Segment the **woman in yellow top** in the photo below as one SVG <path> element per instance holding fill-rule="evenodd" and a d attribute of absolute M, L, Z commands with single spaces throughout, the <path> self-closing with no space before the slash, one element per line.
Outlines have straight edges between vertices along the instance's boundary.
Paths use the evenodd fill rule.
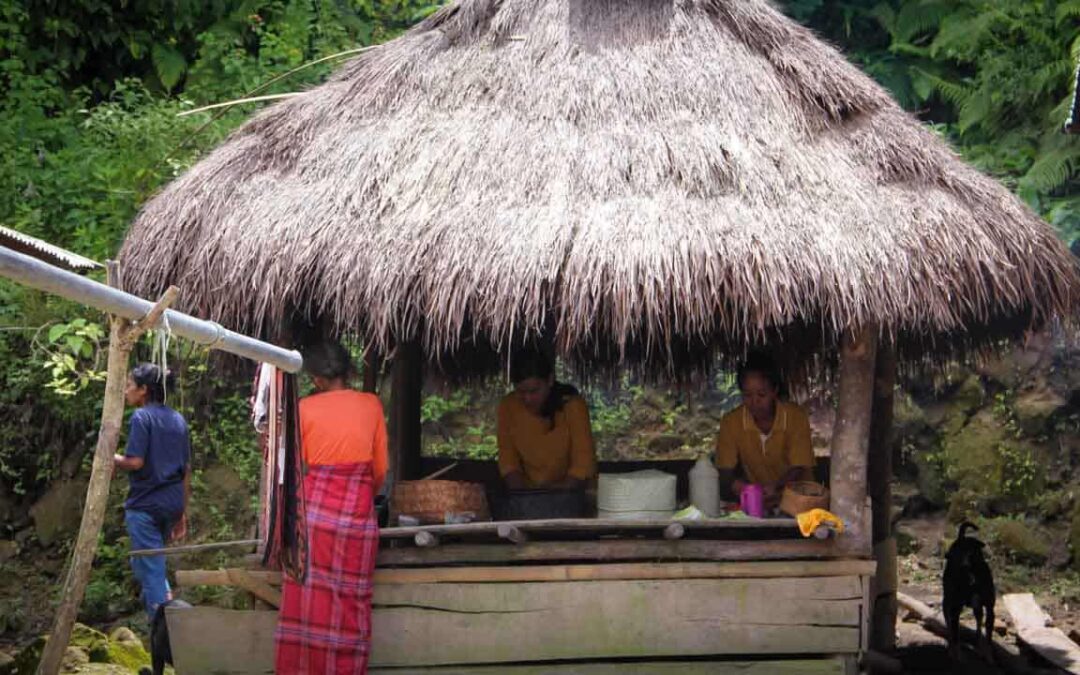
<path fill-rule="evenodd" d="M 738 371 L 738 382 L 744 403 L 722 418 L 716 444 L 716 465 L 720 472 L 721 489 L 737 497 L 747 483 L 762 484 L 767 506 L 776 506 L 785 485 L 794 481 L 812 479 L 814 460 L 808 416 L 798 405 L 779 400 L 780 379 L 773 364 L 766 357 L 756 356 L 750 358 Z"/>
<path fill-rule="evenodd" d="M 579 489 L 596 474 L 596 460 L 587 405 L 574 387 L 555 381 L 553 362 L 538 352 L 530 351 L 516 356 L 511 365 L 511 378 L 515 390 L 502 400 L 498 408 L 497 433 L 500 472 L 508 489 L 515 490 L 534 488 Z"/>

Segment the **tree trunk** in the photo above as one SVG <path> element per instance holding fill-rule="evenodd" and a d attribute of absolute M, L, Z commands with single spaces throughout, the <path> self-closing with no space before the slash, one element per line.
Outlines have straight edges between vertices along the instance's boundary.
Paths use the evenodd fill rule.
<path fill-rule="evenodd" d="M 896 560 L 896 543 L 893 535 L 891 518 L 892 503 L 891 482 L 893 474 L 892 459 L 892 436 L 894 393 L 896 382 L 896 356 L 892 345 L 880 345 L 877 355 L 873 400 L 873 412 L 870 433 L 870 449 L 868 479 L 872 512 L 872 539 L 877 568 L 872 588 L 873 600 L 870 640 L 871 649 L 886 653 L 892 652 L 895 648 L 897 605 L 896 594 L 898 582 Z"/>
<path fill-rule="evenodd" d="M 837 395 L 838 405 L 832 438 L 830 487 L 832 511 L 845 522 L 845 533 L 839 540 L 844 549 L 855 555 L 869 555 L 871 539 L 867 517 L 867 467 L 876 346 L 876 337 L 873 331 L 863 327 L 851 334 L 845 334 L 840 351 Z"/>

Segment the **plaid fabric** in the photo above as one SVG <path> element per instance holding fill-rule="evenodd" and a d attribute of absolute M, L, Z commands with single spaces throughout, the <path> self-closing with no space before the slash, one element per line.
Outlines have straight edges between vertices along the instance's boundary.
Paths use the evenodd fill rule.
<path fill-rule="evenodd" d="M 275 672 L 284 675 L 366 673 L 370 647 L 372 580 L 378 544 L 378 526 L 373 504 L 371 463 L 309 467 L 304 486 L 310 558 L 306 583 L 301 584 L 286 578 L 283 582 L 282 601 L 276 633 Z"/>

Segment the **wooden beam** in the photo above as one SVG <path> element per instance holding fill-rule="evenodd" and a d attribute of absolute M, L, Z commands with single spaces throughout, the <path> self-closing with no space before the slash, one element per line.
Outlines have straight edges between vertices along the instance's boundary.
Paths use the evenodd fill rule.
<path fill-rule="evenodd" d="M 1080 673 L 1080 646 L 1071 640 L 1060 629 L 1048 626 L 1048 618 L 1030 593 L 1006 594 L 1002 597 L 1003 603 L 1013 620 L 1019 639 L 1048 661 L 1070 673 Z"/>
<path fill-rule="evenodd" d="M 251 571 L 233 568 L 225 571 L 231 585 L 239 587 L 247 591 L 259 599 L 275 608 L 281 607 L 281 592 L 275 589 L 264 579 L 258 578 Z"/>
<path fill-rule="evenodd" d="M 845 551 L 861 556 L 869 556 L 871 552 L 866 483 L 867 479 L 868 448 L 875 366 L 876 334 L 868 328 L 861 328 L 852 333 L 845 333 L 840 348 L 837 397 L 838 404 L 832 438 L 830 487 L 831 497 L 831 510 L 845 522 L 845 533 L 836 540 Z"/>
<path fill-rule="evenodd" d="M 543 565 L 537 566 L 455 567 L 376 569 L 374 576 L 374 585 L 418 583 L 485 583 L 616 580 L 809 577 L 854 576 L 869 577 L 874 571 L 874 562 L 866 560 L 839 560 L 827 561 L 808 560 L 804 561 L 767 561 L 703 563 L 616 563 L 589 565 Z M 176 575 L 178 586 L 185 587 L 198 585 L 233 586 L 229 570 L 177 570 Z M 279 571 L 250 570 L 249 575 L 270 585 L 281 585 L 282 575 Z"/>
<path fill-rule="evenodd" d="M 717 533 L 725 531 L 797 531 L 797 524 L 794 518 L 773 518 L 765 519 L 751 518 L 731 520 L 725 519 L 713 519 L 673 521 L 668 519 L 638 520 L 628 520 L 609 518 L 590 519 L 554 519 L 426 525 L 384 528 L 379 531 L 382 539 L 412 538 L 417 532 L 424 531 L 443 536 L 459 536 L 480 535 L 497 536 L 500 528 L 510 526 L 524 533 L 589 533 L 604 534 L 622 531 L 654 531 L 658 535 L 676 521 L 686 532 L 704 532 Z"/>
<path fill-rule="evenodd" d="M 390 470 L 395 481 L 412 480 L 420 477 L 421 453 L 421 413 L 423 378 L 423 352 L 418 342 L 412 341 L 398 345 L 392 361 L 391 405 L 390 419 L 391 431 Z"/>
<path fill-rule="evenodd" d="M 894 346 L 882 343 L 877 350 L 873 392 L 868 465 L 868 487 L 871 504 L 872 540 L 877 569 L 872 587 L 872 611 L 870 629 L 870 648 L 879 652 L 890 653 L 896 648 L 896 622 L 897 612 L 896 595 L 898 580 L 895 539 L 892 530 L 892 432 L 897 363 Z"/>
<path fill-rule="evenodd" d="M 137 325 L 133 326 L 125 319 L 115 316 L 110 317 L 110 332 L 105 389 L 100 425 L 80 528 L 73 551 L 49 639 L 45 644 L 37 670 L 38 675 L 56 675 L 59 671 L 89 579 L 106 510 L 111 480 L 114 473 L 114 455 L 119 441 L 125 402 L 124 396 L 131 348 L 139 336 L 157 320 L 147 321 L 152 317 L 158 317 L 176 299 L 177 289 L 173 286 Z M 119 270 L 116 262 L 108 261 L 108 283 L 114 288 L 119 284 Z"/>
<path fill-rule="evenodd" d="M 628 540 L 557 542 L 531 541 L 522 545 L 510 546 L 502 543 L 486 544 L 445 544 L 438 547 L 425 549 L 413 547 L 380 547 L 377 564 L 381 567 L 467 563 L 495 563 L 537 561 L 614 561 L 647 560 L 706 561 L 827 559 L 853 557 L 847 549 L 838 546 L 843 537 L 826 540 L 739 541 L 684 539 L 676 541 L 652 540 Z"/>

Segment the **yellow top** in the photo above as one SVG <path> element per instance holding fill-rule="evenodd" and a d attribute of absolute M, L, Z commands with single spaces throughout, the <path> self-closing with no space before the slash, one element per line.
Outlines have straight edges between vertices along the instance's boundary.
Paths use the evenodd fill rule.
<path fill-rule="evenodd" d="M 814 461 L 808 416 L 798 405 L 777 401 L 776 416 L 769 435 L 762 434 L 746 407 L 741 405 L 722 418 L 716 442 L 716 466 L 722 470 L 731 470 L 740 464 L 748 480 L 753 483 L 774 483 L 780 480 L 791 467 L 806 467 L 804 478 L 809 478 Z"/>
<path fill-rule="evenodd" d="M 553 426 L 546 420 L 530 412 L 521 402 L 516 394 L 512 393 L 503 398 L 499 406 L 497 419 L 498 461 L 501 475 L 505 476 L 514 471 L 521 471 L 529 484 L 538 487 L 559 482 L 569 477 L 581 480 L 592 478 L 596 473 L 596 460 L 587 404 L 580 396 L 570 396 L 560 411 L 555 414 Z"/>

